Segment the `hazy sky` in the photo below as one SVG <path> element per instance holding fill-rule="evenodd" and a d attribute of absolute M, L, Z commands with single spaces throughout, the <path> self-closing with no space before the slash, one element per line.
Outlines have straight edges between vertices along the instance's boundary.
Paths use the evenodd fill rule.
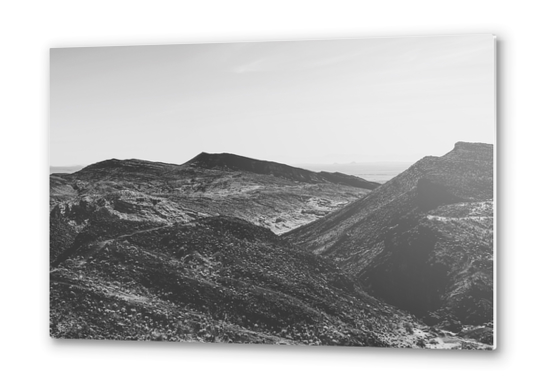
<path fill-rule="evenodd" d="M 135 158 L 181 164 L 201 152 L 228 152 L 255 158 L 295 164 L 364 161 L 415 161 L 426 155 L 441 155 L 449 151 L 458 140 L 493 143 L 495 122 L 494 89 L 494 39 L 489 34 L 447 36 L 278 42 L 51 49 L 51 120 L 50 125 L 51 165 L 84 165 L 111 158 Z"/>

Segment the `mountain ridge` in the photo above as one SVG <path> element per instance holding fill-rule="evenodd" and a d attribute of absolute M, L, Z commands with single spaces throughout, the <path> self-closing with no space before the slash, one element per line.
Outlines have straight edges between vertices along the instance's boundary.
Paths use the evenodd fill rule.
<path fill-rule="evenodd" d="M 419 316 L 427 316 L 434 311 L 450 313 L 463 322 L 479 324 L 492 319 L 493 245 L 493 146 L 489 144 L 458 142 L 451 151 L 440 157 L 430 156 L 424 157 L 402 173 L 360 199 L 326 216 L 284 234 L 294 244 L 336 261 L 346 270 L 357 276 L 371 293 L 389 303 L 410 311 Z"/>
<path fill-rule="evenodd" d="M 256 159 L 228 153 L 213 154 L 202 152 L 193 158 L 182 164 L 169 163 L 136 159 L 129 159 L 121 160 L 114 158 L 105 160 L 91 164 L 71 174 L 65 174 L 53 173 L 53 175 L 68 175 L 81 176 L 95 173 L 100 176 L 115 171 L 150 173 L 156 176 L 162 176 L 169 173 L 174 174 L 188 168 L 199 167 L 209 169 L 223 169 L 231 171 L 242 171 L 285 178 L 294 181 L 314 184 L 327 182 L 371 190 L 379 187 L 380 183 L 369 181 L 359 177 L 338 172 L 316 172 L 276 162 Z"/>
<path fill-rule="evenodd" d="M 484 324 L 491 319 L 492 267 L 492 195 L 489 152 L 467 143 L 459 144 L 443 157 L 427 156 L 391 181 L 371 190 L 338 183 L 345 182 L 344 174 L 317 172 L 228 154 L 200 155 L 181 165 L 134 159 L 111 159 L 90 165 L 74 174 L 50 174 L 51 337 L 78 338 L 331 345 L 363 345 L 416 348 L 491 349 L 493 326 Z"/>
<path fill-rule="evenodd" d="M 367 189 L 373 189 L 379 186 L 379 183 L 371 182 L 355 176 L 348 175 L 338 172 L 316 172 L 271 161 L 259 160 L 229 153 L 212 154 L 207 152 L 203 152 L 182 165 L 194 165 L 209 168 L 224 168 L 232 170 L 245 171 L 283 177 L 296 181 L 313 183 L 324 182 L 331 182 Z"/>
<path fill-rule="evenodd" d="M 320 174 L 278 163 L 274 163 L 232 155 L 217 155 L 201 154 L 182 165 L 136 159 L 119 160 L 114 158 L 92 164 L 72 174 L 51 174 L 50 181 L 52 202 L 63 203 L 62 212 L 72 216 L 74 212 L 85 212 L 90 215 L 105 214 L 132 220 L 153 220 L 157 223 L 189 221 L 197 217 L 219 214 L 238 217 L 269 228 L 277 233 L 281 233 L 320 217 L 369 192 L 364 186 L 374 187 L 378 185 L 353 176 L 329 173 Z"/>

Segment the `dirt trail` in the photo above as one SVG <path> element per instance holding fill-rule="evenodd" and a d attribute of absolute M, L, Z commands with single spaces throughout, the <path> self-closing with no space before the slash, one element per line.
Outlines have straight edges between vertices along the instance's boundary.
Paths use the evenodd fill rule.
<path fill-rule="evenodd" d="M 150 232 L 172 226 L 171 224 L 164 225 L 147 229 L 135 231 L 130 233 L 121 235 L 114 238 L 98 242 L 92 245 L 88 253 L 83 256 L 87 259 L 95 255 L 105 247 L 113 242 L 118 240 L 127 238 L 137 234 Z"/>
<path fill-rule="evenodd" d="M 135 231 L 131 233 L 118 236 L 118 237 L 108 240 L 106 241 L 111 241 L 133 236 L 133 235 L 143 233 L 155 231 L 161 229 L 168 227 L 170 227 L 174 224 L 166 224 L 160 226 L 142 230 Z"/>
<path fill-rule="evenodd" d="M 135 231 L 130 233 L 121 235 L 114 238 L 109 239 L 97 242 L 91 243 L 89 248 L 79 253 L 79 254 L 85 261 L 94 256 L 99 252 L 105 247 L 115 241 L 120 239 L 124 239 L 132 236 L 137 234 L 155 231 L 168 227 L 172 226 L 174 224 L 167 224 L 156 227 L 140 230 Z M 57 270 L 58 265 L 75 255 L 78 250 L 76 250 L 70 255 L 65 255 L 51 266 L 55 267 L 50 271 L 51 273 Z"/>

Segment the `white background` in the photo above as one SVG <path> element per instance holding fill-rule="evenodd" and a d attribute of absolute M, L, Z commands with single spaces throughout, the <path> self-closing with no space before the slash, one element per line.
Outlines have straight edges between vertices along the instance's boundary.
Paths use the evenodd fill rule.
<path fill-rule="evenodd" d="M 88 3 L 71 1 L 4 2 L 0 14 L 1 59 L 0 63 L 2 202 L 1 326 L 2 364 L 0 376 L 4 382 L 92 382 L 145 383 L 162 381 L 233 382 L 363 382 L 369 380 L 384 382 L 507 382 L 523 380 L 533 382 L 540 378 L 539 323 L 541 254 L 540 249 L 540 129 L 542 60 L 541 47 L 542 23 L 536 1 L 423 1 L 419 0 L 323 1 L 157 1 L 94 1 Z M 465 33 L 492 32 L 499 38 L 499 297 L 499 346 L 496 352 L 390 350 L 374 349 L 205 345 L 115 342 L 58 342 L 48 338 L 48 49 L 52 47 L 197 42 L 215 42 Z"/>

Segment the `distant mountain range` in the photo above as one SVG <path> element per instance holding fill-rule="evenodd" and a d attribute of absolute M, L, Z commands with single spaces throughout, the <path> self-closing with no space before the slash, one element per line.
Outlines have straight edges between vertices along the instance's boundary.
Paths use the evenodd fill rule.
<path fill-rule="evenodd" d="M 72 173 L 58 173 L 50 175 L 51 195 L 51 336 L 66 338 L 84 338 L 329 345 L 364 345 L 397 347 L 490 349 L 492 344 L 493 278 L 493 170 L 492 145 L 457 142 L 453 151 L 441 157 L 426 157 L 384 185 L 341 173 L 315 172 L 278 163 L 247 158 L 231 154 L 201 154 L 181 165 L 135 160 L 105 160 Z"/>
<path fill-rule="evenodd" d="M 314 171 L 340 172 L 345 174 L 357 176 L 371 181 L 383 184 L 407 169 L 414 163 L 412 162 L 362 162 L 358 163 L 314 164 L 298 164 L 294 166 Z"/>
<path fill-rule="evenodd" d="M 73 173 L 78 171 L 84 168 L 84 166 L 74 165 L 76 166 L 50 166 L 50 174 L 55 173 Z"/>

